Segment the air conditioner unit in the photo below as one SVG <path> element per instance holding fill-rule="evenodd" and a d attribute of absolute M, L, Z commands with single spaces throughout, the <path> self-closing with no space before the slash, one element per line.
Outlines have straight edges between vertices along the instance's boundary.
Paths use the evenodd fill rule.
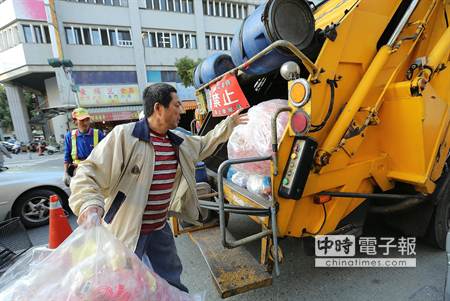
<path fill-rule="evenodd" d="M 118 46 L 125 47 L 132 47 L 133 45 L 132 41 L 130 40 L 118 40 Z"/>

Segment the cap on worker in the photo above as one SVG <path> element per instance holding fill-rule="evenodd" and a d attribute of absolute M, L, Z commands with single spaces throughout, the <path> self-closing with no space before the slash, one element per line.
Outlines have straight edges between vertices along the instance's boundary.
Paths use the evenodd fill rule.
<path fill-rule="evenodd" d="M 72 118 L 78 120 L 83 120 L 87 118 L 90 118 L 89 112 L 86 110 L 88 109 L 82 108 L 81 107 L 74 110 L 73 110 L 72 114 Z"/>

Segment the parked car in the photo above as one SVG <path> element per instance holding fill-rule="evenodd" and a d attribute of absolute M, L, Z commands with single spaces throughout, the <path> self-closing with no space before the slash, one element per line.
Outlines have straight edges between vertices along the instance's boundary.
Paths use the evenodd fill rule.
<path fill-rule="evenodd" d="M 44 171 L 34 168 L 13 168 L 0 172 L 0 221 L 10 217 L 19 217 L 24 225 L 29 228 L 44 225 L 48 223 L 49 215 L 49 197 L 54 194 L 58 195 L 61 201 L 63 208 L 70 212 L 68 205 L 69 188 L 64 185 L 62 178 L 64 173 L 59 169 Z"/>
<path fill-rule="evenodd" d="M 5 141 L 0 141 L 1 144 L 10 152 L 12 152 L 14 147 L 15 147 L 15 144 Z"/>

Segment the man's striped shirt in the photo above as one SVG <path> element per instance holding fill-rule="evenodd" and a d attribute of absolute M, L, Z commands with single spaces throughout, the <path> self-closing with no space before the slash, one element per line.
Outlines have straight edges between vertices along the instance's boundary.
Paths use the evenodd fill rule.
<path fill-rule="evenodd" d="M 166 220 L 177 169 L 178 164 L 174 146 L 171 143 L 167 135 L 163 136 L 151 130 L 150 133 L 150 139 L 153 146 L 155 154 L 155 161 L 154 172 L 147 203 L 143 217 L 143 221 L 140 233 L 147 234 L 155 230 L 159 230 L 164 227 Z"/>

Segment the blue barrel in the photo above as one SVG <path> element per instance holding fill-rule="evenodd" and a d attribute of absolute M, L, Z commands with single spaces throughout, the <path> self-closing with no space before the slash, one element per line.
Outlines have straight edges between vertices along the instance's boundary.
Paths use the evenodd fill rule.
<path fill-rule="evenodd" d="M 235 65 L 240 65 L 277 40 L 286 40 L 295 45 L 298 49 L 303 50 L 309 46 L 314 37 L 315 24 L 314 17 L 310 8 L 306 1 L 292 0 L 271 0 L 261 5 L 245 20 L 233 39 L 231 47 L 232 60 Z M 272 51 L 252 64 L 245 72 L 249 74 L 264 74 L 278 68 L 284 63 L 294 59 L 290 52 L 277 49 Z"/>
<path fill-rule="evenodd" d="M 204 162 L 200 161 L 201 162 L 197 162 L 195 166 L 195 175 L 196 181 L 197 183 L 202 182 L 208 182 L 208 178 L 206 168 L 206 166 Z"/>
<path fill-rule="evenodd" d="M 230 55 L 218 52 L 211 55 L 198 65 L 197 66 L 194 72 L 194 86 L 197 88 L 217 77 L 234 68 L 235 66 Z"/>

